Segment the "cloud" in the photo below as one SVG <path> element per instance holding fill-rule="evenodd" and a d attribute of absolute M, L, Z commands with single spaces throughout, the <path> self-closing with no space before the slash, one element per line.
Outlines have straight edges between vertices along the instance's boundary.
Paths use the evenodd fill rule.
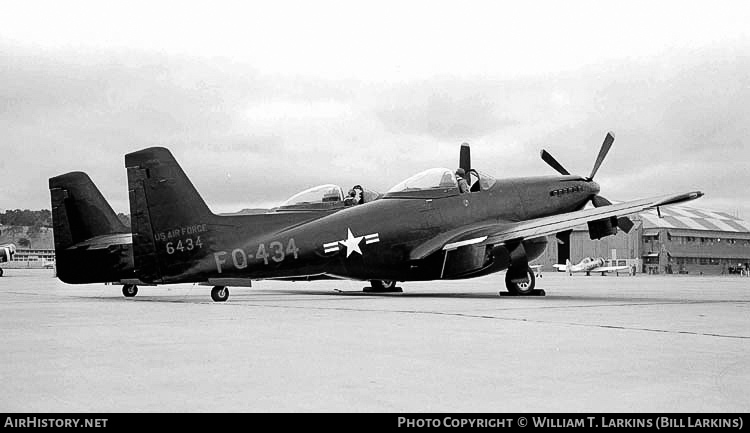
<path fill-rule="evenodd" d="M 376 115 L 390 133 L 401 135 L 423 135 L 438 140 L 460 141 L 467 137 L 481 138 L 517 122 L 507 117 L 503 113 L 502 100 L 496 96 L 502 91 L 490 83 L 484 83 L 488 88 L 472 87 L 470 82 L 455 80 L 437 80 L 429 83 L 410 83 L 409 87 L 404 86 L 380 102 L 381 106 L 376 109 Z"/>
<path fill-rule="evenodd" d="M 252 63 L 130 49 L 43 49 L 4 44 L 0 68 L 0 128 L 3 146 L 0 169 L 7 180 L 0 186 L 1 208 L 48 208 L 47 178 L 72 170 L 86 170 L 118 211 L 129 212 L 123 154 L 153 145 L 169 147 L 212 208 L 220 212 L 280 202 L 299 191 L 321 183 L 357 184 L 383 191 L 417 171 L 436 166 L 456 167 L 460 143 L 470 142 L 475 167 L 500 177 L 554 174 L 539 158 L 539 149 L 546 148 L 571 172 L 588 175 L 606 131 L 615 130 L 616 142 L 597 176 L 606 197 L 617 200 L 696 189 L 708 192 L 699 205 L 736 203 L 750 219 L 749 194 L 736 186 L 750 183 L 744 160 L 750 113 L 745 107 L 750 97 L 750 60 L 740 55 L 748 46 L 721 46 L 695 51 L 685 50 L 645 59 L 621 59 L 568 71 L 529 76 L 451 75 L 389 81 L 264 73 Z"/>

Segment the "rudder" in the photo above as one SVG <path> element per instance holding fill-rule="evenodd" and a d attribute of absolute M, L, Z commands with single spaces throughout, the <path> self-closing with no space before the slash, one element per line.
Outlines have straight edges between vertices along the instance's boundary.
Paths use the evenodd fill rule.
<path fill-rule="evenodd" d="M 49 178 L 49 185 L 51 200 L 55 250 L 62 250 L 80 242 L 99 236 L 105 235 L 129 233 L 130 229 L 121 222 L 112 208 L 87 174 L 83 172 L 77 171 Z"/>

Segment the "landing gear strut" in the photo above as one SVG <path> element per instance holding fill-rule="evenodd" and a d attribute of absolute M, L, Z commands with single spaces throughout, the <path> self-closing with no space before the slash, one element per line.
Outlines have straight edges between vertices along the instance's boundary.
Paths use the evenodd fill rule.
<path fill-rule="evenodd" d="M 397 282 L 393 280 L 370 280 L 371 287 L 366 287 L 362 290 L 365 292 L 372 293 L 400 293 L 403 291 L 400 287 L 396 287 Z"/>
<path fill-rule="evenodd" d="M 125 297 L 134 297 L 138 293 L 138 289 L 136 285 L 132 284 L 125 284 L 124 286 L 123 284 L 122 292 Z"/>
<path fill-rule="evenodd" d="M 218 302 L 224 302 L 228 299 L 229 295 L 229 289 L 225 286 L 214 286 L 211 291 L 211 297 L 213 301 Z"/>

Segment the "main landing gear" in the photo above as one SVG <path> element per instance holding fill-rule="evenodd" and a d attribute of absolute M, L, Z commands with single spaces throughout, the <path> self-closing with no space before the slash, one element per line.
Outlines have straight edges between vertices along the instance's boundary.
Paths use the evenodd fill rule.
<path fill-rule="evenodd" d="M 370 280 L 371 286 L 362 288 L 364 292 L 373 293 L 400 293 L 403 291 L 402 288 L 396 286 L 397 282 L 393 280 Z"/>
<path fill-rule="evenodd" d="M 132 284 L 125 284 L 124 286 L 123 284 L 122 292 L 125 297 L 135 297 L 138 292 L 138 288 L 136 285 Z"/>
<path fill-rule="evenodd" d="M 535 273 L 529 268 L 527 268 L 525 273 L 516 271 L 514 272 L 510 269 L 508 269 L 505 279 L 505 284 L 508 292 L 500 292 L 500 296 L 545 296 L 544 290 L 539 290 L 535 289 Z"/>
<path fill-rule="evenodd" d="M 3 271 L 1 267 L 0 269 L 0 277 L 4 276 L 3 275 Z"/>
<path fill-rule="evenodd" d="M 224 302 L 228 299 L 229 295 L 229 289 L 225 286 L 214 286 L 211 291 L 211 297 L 213 301 L 218 302 Z"/>

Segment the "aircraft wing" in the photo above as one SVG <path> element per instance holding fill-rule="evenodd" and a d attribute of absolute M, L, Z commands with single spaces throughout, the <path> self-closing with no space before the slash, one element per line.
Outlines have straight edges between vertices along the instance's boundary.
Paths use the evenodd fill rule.
<path fill-rule="evenodd" d="M 589 272 L 611 272 L 628 270 L 628 266 L 605 266 L 603 267 L 599 267 L 589 270 Z"/>
<path fill-rule="evenodd" d="M 413 249 L 409 259 L 416 260 L 422 259 L 439 250 L 452 250 L 465 245 L 484 244 L 501 245 L 508 241 L 536 238 L 557 233 L 574 228 L 585 223 L 615 216 L 619 217 L 638 213 L 644 210 L 693 200 L 703 196 L 702 192 L 697 191 L 681 194 L 675 194 L 642 199 L 616 204 L 516 222 L 505 222 L 487 223 L 444 233 L 429 240 Z"/>

